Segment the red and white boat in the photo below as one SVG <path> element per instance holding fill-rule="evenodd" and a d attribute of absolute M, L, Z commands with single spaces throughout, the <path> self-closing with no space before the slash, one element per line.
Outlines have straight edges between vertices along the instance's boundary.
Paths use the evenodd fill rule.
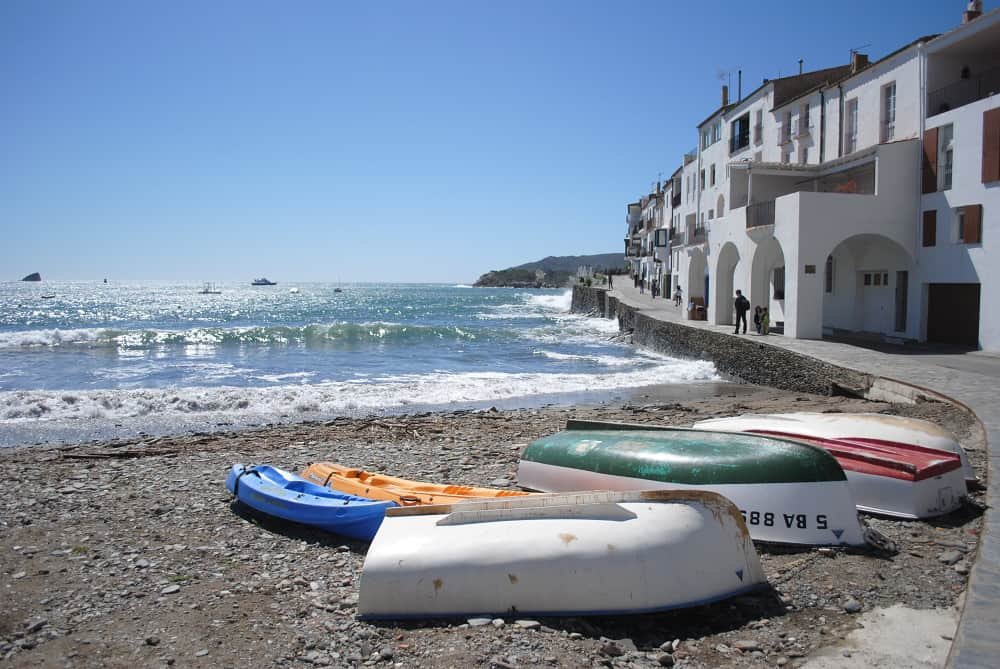
<path fill-rule="evenodd" d="M 845 472 L 857 508 L 862 511 L 909 519 L 932 517 L 948 513 L 960 507 L 966 495 L 966 479 L 972 471 L 964 451 L 952 435 L 932 424 L 922 421 L 878 414 L 839 414 L 798 413 L 794 414 L 754 414 L 703 421 L 694 426 L 699 429 L 728 432 L 748 432 L 805 441 L 825 449 L 836 458 Z M 888 437 L 909 438 L 913 441 L 897 441 Z"/>

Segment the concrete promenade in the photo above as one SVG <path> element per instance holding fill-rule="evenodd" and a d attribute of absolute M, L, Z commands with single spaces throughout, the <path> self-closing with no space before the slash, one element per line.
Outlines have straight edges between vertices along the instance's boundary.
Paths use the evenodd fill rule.
<path fill-rule="evenodd" d="M 670 297 L 652 298 L 648 291 L 641 295 L 628 277 L 617 276 L 611 294 L 625 304 L 652 318 L 739 337 L 753 337 L 755 342 L 782 348 L 856 371 L 916 386 L 964 405 L 976 415 L 983 427 L 986 440 L 988 472 L 987 510 L 985 514 L 978 552 L 968 583 L 963 611 L 948 660 L 950 667 L 1000 667 L 1000 512 L 1000 487 L 997 480 L 1000 467 L 1000 356 L 976 352 L 949 354 L 921 348 L 883 347 L 879 350 L 826 340 L 797 340 L 778 335 L 760 336 L 753 332 L 752 313 L 748 315 L 748 334 L 733 335 L 733 326 L 712 325 L 703 321 L 685 321 L 683 310 L 686 304 L 686 295 L 681 307 L 675 307 Z"/>

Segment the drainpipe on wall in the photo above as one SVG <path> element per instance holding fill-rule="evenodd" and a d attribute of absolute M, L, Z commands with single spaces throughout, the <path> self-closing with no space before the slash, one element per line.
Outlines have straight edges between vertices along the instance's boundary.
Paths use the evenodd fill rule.
<path fill-rule="evenodd" d="M 915 265 L 919 264 L 918 252 L 922 243 L 922 196 L 923 190 L 922 186 L 923 170 L 923 138 L 926 131 L 926 59 L 925 44 L 921 41 L 917 46 L 919 86 L 919 96 L 918 107 L 919 111 L 918 140 L 920 147 L 919 158 L 916 162 L 917 184 L 917 205 L 916 210 L 917 222 L 914 233 L 914 249 L 913 256 Z"/>
<path fill-rule="evenodd" d="M 820 92 L 820 98 L 821 102 L 820 107 L 820 130 L 819 153 L 819 162 L 821 165 L 824 161 L 825 137 L 825 91 L 821 89 Z"/>
<path fill-rule="evenodd" d="M 844 118 L 844 106 L 843 89 L 842 84 L 838 84 L 838 158 L 843 157 L 843 140 Z"/>

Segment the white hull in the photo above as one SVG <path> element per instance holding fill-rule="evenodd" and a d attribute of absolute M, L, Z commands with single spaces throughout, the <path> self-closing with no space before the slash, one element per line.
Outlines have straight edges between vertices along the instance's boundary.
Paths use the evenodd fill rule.
<path fill-rule="evenodd" d="M 687 485 L 597 473 L 585 470 L 521 460 L 518 469 L 518 483 L 521 487 L 546 492 L 562 492 L 574 490 L 696 490 L 716 492 L 730 499 L 745 517 L 751 537 L 759 541 L 789 544 L 814 545 L 864 545 L 863 533 L 847 481 L 700 485 Z"/>
<path fill-rule="evenodd" d="M 917 519 L 939 516 L 952 512 L 960 507 L 965 496 L 966 485 L 960 468 L 945 474 L 917 481 L 906 480 L 850 471 L 845 471 L 858 510 L 883 515 L 907 519 Z"/>
<path fill-rule="evenodd" d="M 531 496 L 436 506 L 393 509 L 389 512 L 368 551 L 361 576 L 358 612 L 364 618 L 386 618 L 462 616 L 473 614 L 564 615 L 617 614 L 647 612 L 704 604 L 755 589 L 767 582 L 743 520 L 730 502 L 713 493 L 661 492 L 628 493 L 597 492 Z"/>
<path fill-rule="evenodd" d="M 910 444 L 957 454 L 961 461 L 964 478 L 968 481 L 978 481 L 967 454 L 953 434 L 931 422 L 912 418 L 872 413 L 820 413 L 801 412 L 782 414 L 746 414 L 739 416 L 697 422 L 694 427 L 700 429 L 730 431 L 749 431 L 764 430 L 791 433 L 824 438 L 868 438 Z"/>

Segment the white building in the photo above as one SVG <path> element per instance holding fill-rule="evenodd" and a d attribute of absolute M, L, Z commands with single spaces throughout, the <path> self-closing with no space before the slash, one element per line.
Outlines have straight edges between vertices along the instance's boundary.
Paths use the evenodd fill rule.
<path fill-rule="evenodd" d="M 710 322 L 732 324 L 734 289 L 742 289 L 753 305 L 769 308 L 772 326 L 789 337 L 818 338 L 824 335 L 846 335 L 898 340 L 951 342 L 1000 351 L 1000 314 L 981 307 L 1000 298 L 1000 289 L 986 255 L 1000 234 L 1000 14 L 1000 9 L 981 16 L 967 12 L 968 22 L 940 36 L 922 37 L 873 63 L 856 53 L 848 64 L 764 82 L 744 98 L 731 101 L 724 87 L 721 106 L 698 126 L 698 149 L 686 156 L 657 201 L 663 204 L 662 220 L 672 236 L 668 258 L 674 281 L 663 283 L 665 293 L 680 283 L 687 299 L 704 300 Z"/>

